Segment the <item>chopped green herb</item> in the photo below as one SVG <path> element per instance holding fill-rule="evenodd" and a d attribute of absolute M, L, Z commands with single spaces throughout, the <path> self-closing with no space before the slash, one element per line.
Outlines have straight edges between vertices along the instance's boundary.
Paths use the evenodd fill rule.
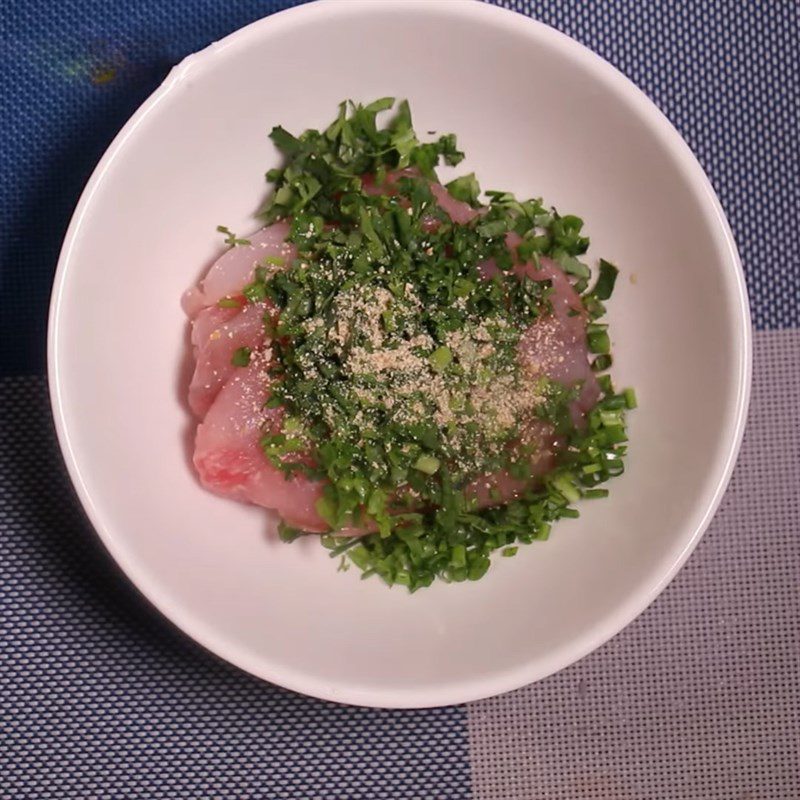
<path fill-rule="evenodd" d="M 217 227 L 217 231 L 226 235 L 225 244 L 232 246 L 250 245 L 251 244 L 250 240 L 242 238 L 238 238 L 230 229 L 225 226 L 219 225 Z"/>
<path fill-rule="evenodd" d="M 232 365 L 238 367 L 245 367 L 249 365 L 251 356 L 251 348 L 244 346 L 246 347 L 241 347 L 235 350 L 232 356 L 231 361 Z"/>
<path fill-rule="evenodd" d="M 457 178 L 445 186 L 452 197 L 480 209 L 472 220 L 456 225 L 438 203 L 430 186 L 440 165 L 454 166 L 464 158 L 452 134 L 422 143 L 415 134 L 408 102 L 382 98 L 370 104 L 341 103 L 336 119 L 325 129 L 293 134 L 277 126 L 269 136 L 286 161 L 266 175 L 276 188 L 260 212 L 267 224 L 286 218 L 298 256 L 292 261 L 267 256 L 242 294 L 248 302 L 269 301 L 278 312 L 266 318 L 272 355 L 270 408 L 284 408 L 280 429 L 265 432 L 260 442 L 268 461 L 291 477 L 299 473 L 325 483 L 315 510 L 334 533 L 346 528 L 371 531 L 362 536 L 323 535 L 322 544 L 343 563 L 414 591 L 438 579 L 455 582 L 479 579 L 488 570 L 492 555 L 513 556 L 520 545 L 548 539 L 554 521 L 578 516 L 577 501 L 606 495 L 600 484 L 623 472 L 627 443 L 625 412 L 637 404 L 632 389 L 616 395 L 608 375 L 596 376 L 603 397 L 578 425 L 574 408 L 582 385 L 560 385 L 540 366 L 530 374 L 520 355 L 525 332 L 551 337 L 558 283 L 514 269 L 519 262 L 539 265 L 547 257 L 559 265 L 581 300 L 569 313 L 588 324 L 586 345 L 598 374 L 611 366 L 611 341 L 602 318 L 618 269 L 601 259 L 598 279 L 590 291 L 591 269 L 581 259 L 589 245 L 581 219 L 546 207 L 540 199 L 521 200 L 505 191 L 486 191 L 487 205 L 479 206 L 480 188 L 474 173 Z M 529 479 L 532 462 L 555 435 L 555 468 L 539 482 Z M 509 501 L 492 479 L 501 473 L 525 483 Z M 251 351 L 242 347 L 232 356 L 235 365 L 248 365 Z M 294 539 L 300 532 L 283 525 L 281 538 Z M 244 243 L 222 227 L 229 244 Z M 544 425 L 549 436 L 530 436 Z M 384 125 L 378 117 L 394 108 Z"/>
<path fill-rule="evenodd" d="M 611 344 L 609 336 L 606 330 L 589 331 L 587 338 L 590 353 L 607 355 L 610 352 Z"/>
<path fill-rule="evenodd" d="M 281 522 L 278 526 L 278 534 L 281 541 L 289 543 L 303 535 L 302 531 L 286 525 L 285 523 Z"/>
<path fill-rule="evenodd" d="M 448 346 L 441 346 L 434 350 L 428 358 L 428 360 L 435 371 L 440 372 L 444 370 L 452 361 L 452 353 Z"/>
<path fill-rule="evenodd" d="M 592 362 L 591 367 L 594 372 L 601 372 L 610 368 L 613 362 L 612 356 L 609 354 L 601 354 Z"/>
<path fill-rule="evenodd" d="M 604 259 L 600 259 L 599 275 L 596 283 L 591 293 L 599 300 L 604 301 L 609 299 L 613 292 L 617 276 L 619 271 L 617 267 Z"/>
<path fill-rule="evenodd" d="M 474 174 L 474 173 L 462 176 L 446 184 L 446 188 L 452 197 L 463 202 L 468 203 L 473 206 L 477 206 L 480 193 L 480 186 Z"/>
<path fill-rule="evenodd" d="M 439 459 L 429 455 L 420 455 L 414 464 L 414 469 L 415 469 L 428 475 L 432 475 L 436 473 L 441 465 Z"/>

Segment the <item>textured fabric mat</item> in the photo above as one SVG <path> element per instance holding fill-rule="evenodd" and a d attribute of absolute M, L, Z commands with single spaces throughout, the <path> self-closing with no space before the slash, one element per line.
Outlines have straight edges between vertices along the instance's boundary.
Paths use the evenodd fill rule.
<path fill-rule="evenodd" d="M 642 616 L 608 644 L 571 668 L 526 689 L 469 706 L 470 742 L 475 800 L 546 798 L 550 800 L 793 800 L 800 797 L 800 498 L 800 330 L 757 333 L 755 341 L 755 378 L 750 417 L 742 451 L 728 494 L 696 552 L 670 586 Z"/>
<path fill-rule="evenodd" d="M 389 800 L 469 797 L 469 763 L 464 708 L 400 712 L 352 708 L 313 700 L 262 683 L 217 660 L 190 643 L 148 608 L 116 572 L 87 525 L 60 464 L 42 377 L 0 379 L 0 751 L 0 798 L 43 800 L 177 800 L 181 798 L 244 798 Z"/>
<path fill-rule="evenodd" d="M 5 0 L 0 22 L 0 206 L 0 374 L 28 373 L 43 370 L 45 313 L 51 278 L 63 234 L 81 189 L 93 167 L 122 124 L 183 56 L 255 19 L 297 3 L 286 0 L 157 0 L 105 2 L 101 0 Z M 744 0 L 506 0 L 496 3 L 539 18 L 588 45 L 626 73 L 661 107 L 691 145 L 717 188 L 741 249 L 758 328 L 800 327 L 800 250 L 786 246 L 787 231 L 797 225 L 800 202 L 800 6 L 797 0 L 748 1 Z"/>
<path fill-rule="evenodd" d="M 800 761 L 797 736 L 800 723 L 800 542 L 796 486 L 800 485 L 800 331 L 771 331 L 756 334 L 756 381 L 745 443 L 728 496 L 697 552 L 662 596 L 632 625 L 595 654 L 539 684 L 464 708 L 401 712 L 353 709 L 302 698 L 251 679 L 197 649 L 146 608 L 111 567 L 86 525 L 58 461 L 42 378 L 8 378 L 0 386 L 0 516 L 4 521 L 0 543 L 0 798 L 362 798 L 433 798 L 597 800 L 777 800 L 800 797 Z"/>
<path fill-rule="evenodd" d="M 800 327 L 800 250 L 787 250 L 780 228 L 800 223 L 800 16 L 800 3 L 795 0 L 610 0 L 595 3 L 576 0 L 502 0 L 496 4 L 528 14 L 576 38 L 619 68 L 661 108 L 687 141 L 714 183 L 737 240 L 752 298 L 754 322 L 758 328 Z"/>

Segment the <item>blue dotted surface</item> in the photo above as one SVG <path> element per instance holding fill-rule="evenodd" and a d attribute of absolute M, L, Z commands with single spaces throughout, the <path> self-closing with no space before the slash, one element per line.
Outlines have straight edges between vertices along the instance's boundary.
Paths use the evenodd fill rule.
<path fill-rule="evenodd" d="M 84 1 L 10 0 L 0 16 L 0 155 L 3 178 L 0 196 L 0 375 L 43 371 L 46 304 L 61 239 L 81 189 L 97 160 L 122 124 L 181 58 L 255 19 L 295 3 L 278 0 L 235 0 L 226 4 L 204 0 L 149 0 L 145 3 Z M 755 325 L 760 328 L 797 327 L 800 323 L 800 257 L 791 240 L 800 215 L 800 6 L 795 0 L 695 2 L 633 0 L 587 3 L 577 0 L 499 0 L 499 4 L 533 16 L 569 34 L 608 59 L 646 91 L 681 131 L 707 170 L 723 201 L 741 250 L 751 293 Z"/>
<path fill-rule="evenodd" d="M 159 0 L 143 3 L 65 2 L 10 0 L 0 18 L 0 156 L 3 168 L 0 206 L 0 374 L 34 373 L 43 370 L 46 303 L 60 242 L 81 189 L 98 158 L 126 119 L 182 57 L 250 21 L 295 3 L 274 0 L 216 3 L 209 0 Z M 628 0 L 605 2 L 502 0 L 499 4 L 531 15 L 567 33 L 607 58 L 646 91 L 674 122 L 702 161 L 721 197 L 742 251 L 757 328 L 797 327 L 800 322 L 800 261 L 792 241 L 800 210 L 800 3 L 790 0 L 767 2 L 672 2 Z"/>

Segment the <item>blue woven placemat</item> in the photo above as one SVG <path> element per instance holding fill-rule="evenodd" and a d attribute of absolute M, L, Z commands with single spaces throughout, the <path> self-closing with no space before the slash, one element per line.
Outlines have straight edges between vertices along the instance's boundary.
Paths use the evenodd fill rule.
<path fill-rule="evenodd" d="M 495 700 L 439 710 L 394 712 L 348 708 L 306 699 L 258 682 L 201 652 L 145 607 L 97 546 L 65 478 L 51 429 L 43 372 L 46 304 L 60 242 L 83 183 L 120 126 L 180 58 L 252 20 L 294 3 L 265 0 L 28 1 L 10 0 L 0 15 L 0 685 L 0 798 L 120 798 L 277 798 L 289 800 L 439 800 L 443 798 L 595 800 L 759 800 L 800 797 L 800 593 L 800 501 L 800 260 L 793 238 L 800 214 L 800 5 L 795 0 L 674 2 L 551 0 L 498 3 L 545 21 L 600 52 L 644 89 L 677 125 L 708 171 L 730 219 L 744 260 L 757 331 L 753 409 L 743 454 L 724 506 L 688 567 L 642 617 L 603 649 L 551 679 Z"/>

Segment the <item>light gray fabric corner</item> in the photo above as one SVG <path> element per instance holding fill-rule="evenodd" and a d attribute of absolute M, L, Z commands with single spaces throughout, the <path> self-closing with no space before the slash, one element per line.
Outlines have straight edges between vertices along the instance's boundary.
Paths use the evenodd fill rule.
<path fill-rule="evenodd" d="M 517 692 L 468 706 L 474 800 L 700 800 L 792 800 L 800 797 L 800 425 L 800 330 L 756 332 L 753 394 L 749 422 L 740 458 L 722 507 L 695 553 L 664 594 L 636 621 L 607 645 L 567 670 Z"/>

